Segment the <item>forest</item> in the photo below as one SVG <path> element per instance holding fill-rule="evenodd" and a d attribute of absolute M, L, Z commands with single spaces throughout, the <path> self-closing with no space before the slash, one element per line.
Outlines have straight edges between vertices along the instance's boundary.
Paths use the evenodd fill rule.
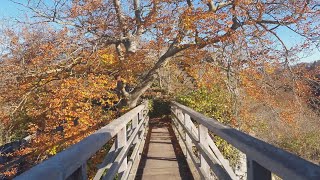
<path fill-rule="evenodd" d="M 12 161 L 19 162 L 22 157 L 24 162 L 22 168 L 15 165 L 1 172 L 0 178 L 10 178 L 56 154 L 82 139 L 139 104 L 145 99 L 153 100 L 153 108 L 161 109 L 159 102 L 177 101 L 221 122 L 304 158 L 316 164 L 320 164 L 320 59 L 307 62 L 301 61 L 304 55 L 314 51 L 320 52 L 320 2 L 316 0 L 152 0 L 30 0 L 17 1 L 11 0 L 25 12 L 25 17 L 7 22 L 0 29 L 0 170 Z M 235 150 L 218 138 L 220 150 L 236 162 L 237 158 Z M 284 40 L 287 31 L 300 38 L 296 41 Z M 19 146 L 7 151 L 8 144 L 18 142 Z M 23 146 L 21 139 L 31 136 L 30 142 Z"/>

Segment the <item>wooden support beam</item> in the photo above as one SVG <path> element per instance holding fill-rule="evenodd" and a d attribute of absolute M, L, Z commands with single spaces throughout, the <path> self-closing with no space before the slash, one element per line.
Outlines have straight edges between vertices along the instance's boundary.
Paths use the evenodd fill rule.
<path fill-rule="evenodd" d="M 262 166 L 253 160 L 249 158 L 247 158 L 247 179 L 250 180 L 270 180 L 272 179 L 271 174 L 271 172 L 267 169 Z"/>
<path fill-rule="evenodd" d="M 148 108 L 146 103 L 143 103 L 120 117 L 112 121 L 107 125 L 102 128 L 84 139 L 78 143 L 61 152 L 40 164 L 25 172 L 19 176 L 15 178 L 19 180 L 30 179 L 43 179 L 44 177 L 48 180 L 66 179 L 72 175 L 76 171 L 91 157 L 98 151 L 115 136 L 116 136 L 119 131 L 125 127 L 128 122 L 130 122 L 135 115 L 143 110 Z"/>
<path fill-rule="evenodd" d="M 199 142 L 204 148 L 208 150 L 209 149 L 208 140 L 207 142 L 208 134 L 208 128 L 200 124 L 199 127 Z M 204 156 L 200 151 L 200 167 L 204 172 L 206 177 L 204 178 L 209 179 L 210 179 L 211 175 L 210 174 L 210 167 L 206 161 Z"/>
<path fill-rule="evenodd" d="M 87 164 L 85 163 L 77 169 L 72 175 L 67 178 L 67 180 L 87 180 Z"/>
<path fill-rule="evenodd" d="M 186 131 L 185 132 L 186 149 L 186 156 L 187 160 L 190 160 L 191 156 L 189 152 L 187 150 L 189 147 L 190 149 L 192 145 L 192 141 L 190 137 Z M 187 114 L 185 114 L 184 118 L 184 122 L 185 126 L 187 129 L 191 129 L 191 122 L 192 124 L 190 116 Z"/>
<path fill-rule="evenodd" d="M 224 180 L 235 179 L 235 180 L 238 178 L 232 178 L 231 179 L 232 175 L 228 174 L 226 170 L 218 163 L 218 160 L 212 152 L 210 148 L 207 145 L 206 147 L 201 144 L 199 138 L 200 137 L 195 136 L 191 129 L 189 129 L 184 126 L 183 127 L 185 131 L 186 131 L 197 149 L 202 156 L 208 164 L 210 168 L 218 179 L 226 179 Z M 203 169 L 199 167 L 199 173 L 202 177 L 202 179 L 203 179 L 210 178 L 208 177 L 206 177 L 206 173 Z M 209 141 L 210 143 L 209 134 L 207 140 L 207 141 L 210 147 Z M 178 136 L 183 136 L 183 134 L 178 131 L 179 132 Z M 182 122 L 178 121 L 181 125 L 183 125 Z M 174 119 L 177 119 L 177 117 L 174 117 Z M 183 141 L 184 143 L 186 142 L 184 141 Z M 209 177 L 211 178 L 213 178 L 213 177 Z"/>
<path fill-rule="evenodd" d="M 260 177 L 256 178 L 256 174 L 264 174 L 268 180 L 271 172 L 283 179 L 312 179 L 316 180 L 320 179 L 320 168 L 316 165 L 293 154 L 276 147 L 268 143 L 262 141 L 245 133 L 224 125 L 216 120 L 212 118 L 207 117 L 200 113 L 190 108 L 176 102 L 172 102 L 172 106 L 180 110 L 184 113 L 189 115 L 191 118 L 207 128 L 216 135 L 220 137 L 250 157 L 251 161 L 249 161 L 248 166 L 252 169 L 248 169 L 248 173 L 251 173 L 249 178 L 253 177 L 253 179 L 260 179 Z M 207 160 L 211 158 L 210 154 L 204 153 L 208 155 Z M 192 136 L 194 135 L 190 133 L 189 135 L 195 140 Z M 212 150 L 216 149 L 214 145 Z M 203 148 L 203 151 L 206 151 L 206 148 Z M 203 146 L 201 142 L 199 146 Z M 222 157 L 220 161 L 223 162 Z M 200 129 L 198 133 L 201 133 Z M 226 170 L 229 171 L 228 167 Z M 198 128 L 202 128 L 201 126 Z"/>
<path fill-rule="evenodd" d="M 124 129 L 121 129 L 117 135 L 116 142 L 116 148 L 119 149 L 126 148 L 127 144 L 127 134 L 126 127 L 122 128 Z M 119 175 L 122 176 L 122 175 L 127 168 L 127 157 L 125 157 L 120 166 L 118 170 Z"/>

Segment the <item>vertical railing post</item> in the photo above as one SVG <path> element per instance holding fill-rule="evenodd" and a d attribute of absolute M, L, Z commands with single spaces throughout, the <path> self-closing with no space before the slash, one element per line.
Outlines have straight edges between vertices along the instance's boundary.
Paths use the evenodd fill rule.
<path fill-rule="evenodd" d="M 135 129 L 138 128 L 139 120 L 141 113 L 140 111 L 138 114 L 137 112 L 137 114 L 132 120 L 132 125 L 133 131 L 137 130 Z M 134 142 L 135 145 L 138 141 L 139 143 L 140 137 L 140 133 L 142 132 L 138 132 L 138 134 L 135 139 Z"/>
<path fill-rule="evenodd" d="M 177 123 L 176 121 L 179 121 L 175 118 L 178 117 L 177 108 L 176 106 L 173 106 L 172 109 L 174 115 L 172 119 L 172 124 L 173 122 L 172 126 L 173 130 L 177 137 L 178 139 L 178 134 L 176 133 L 178 133 L 175 127 L 176 127 Z"/>
<path fill-rule="evenodd" d="M 250 180 L 270 180 L 272 179 L 271 172 L 267 169 L 262 166 L 253 160 L 251 159 L 247 156 L 247 179 Z"/>
<path fill-rule="evenodd" d="M 178 116 L 178 121 L 182 122 L 180 123 L 178 123 L 178 130 L 183 136 L 183 128 L 181 124 L 182 123 L 184 123 L 184 115 L 180 109 L 176 112 L 178 112 L 177 118 Z M 181 137 L 182 142 L 183 140 L 183 138 L 185 137 Z"/>
<path fill-rule="evenodd" d="M 141 113 L 140 111 L 138 114 L 137 112 L 137 114 L 132 120 L 132 127 L 133 129 L 137 128 L 139 121 L 139 117 Z"/>
<path fill-rule="evenodd" d="M 144 128 L 148 128 L 149 122 L 149 115 L 148 117 L 149 110 L 147 106 L 146 109 L 147 112 L 145 113 L 147 113 L 145 117 L 140 115 L 139 118 L 142 119 L 146 118 L 146 122 L 144 124 Z M 147 132 L 146 130 L 145 132 Z"/>
<path fill-rule="evenodd" d="M 189 134 L 185 132 L 186 149 L 186 157 L 187 159 L 191 159 L 191 155 L 189 153 L 187 149 L 189 149 L 187 148 L 193 149 L 191 148 L 192 144 L 191 145 L 192 141 L 189 135 L 187 135 Z M 190 116 L 186 113 L 185 112 L 184 121 L 185 127 L 192 132 L 191 127 L 192 129 L 191 122 L 192 124 Z"/>
<path fill-rule="evenodd" d="M 208 136 L 208 128 L 201 124 L 199 124 L 199 139 L 200 143 L 205 149 L 209 149 L 208 140 L 207 142 Z M 208 164 L 202 154 L 202 152 L 200 152 L 200 167 L 204 173 L 206 177 L 205 178 L 205 179 L 209 179 L 210 177 L 210 168 Z"/>
<path fill-rule="evenodd" d="M 87 180 L 87 166 L 86 162 L 78 168 L 74 173 L 67 178 L 67 180 Z"/>
<path fill-rule="evenodd" d="M 127 133 L 126 126 L 124 127 L 118 132 L 116 140 L 116 145 L 117 149 L 124 148 L 126 145 L 127 147 Z M 127 157 L 125 157 L 118 170 L 118 172 L 120 175 L 120 177 L 127 168 Z"/>

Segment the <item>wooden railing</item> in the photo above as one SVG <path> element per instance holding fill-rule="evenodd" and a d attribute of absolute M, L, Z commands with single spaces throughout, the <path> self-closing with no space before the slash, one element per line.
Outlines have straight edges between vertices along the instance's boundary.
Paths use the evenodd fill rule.
<path fill-rule="evenodd" d="M 247 179 L 252 180 L 271 180 L 271 172 L 284 179 L 296 179 L 320 180 L 320 167 L 292 154 L 237 130 L 224 125 L 213 119 L 206 117 L 190 108 L 187 107 L 176 102 L 172 102 L 171 110 L 172 112 L 172 125 L 176 134 L 179 139 L 179 143 L 183 150 L 190 168 L 194 167 L 201 178 L 202 179 L 238 179 L 227 161 L 222 155 L 214 143 L 209 134 L 209 131 L 225 140 L 236 148 L 246 154 L 247 160 Z"/>
<path fill-rule="evenodd" d="M 87 170 L 86 168 L 88 159 L 101 149 L 105 145 L 115 137 L 115 140 L 111 148 L 102 163 L 98 166 L 98 170 L 94 178 L 95 179 L 114 179 L 115 176 L 119 179 L 134 179 L 141 156 L 145 140 L 145 132 L 146 134 L 149 119 L 147 115 L 148 111 L 147 101 L 145 102 L 107 125 L 81 141 L 67 149 L 20 175 L 16 179 L 23 180 L 28 179 L 37 180 L 43 179 L 50 180 L 79 179 L 87 179 Z"/>

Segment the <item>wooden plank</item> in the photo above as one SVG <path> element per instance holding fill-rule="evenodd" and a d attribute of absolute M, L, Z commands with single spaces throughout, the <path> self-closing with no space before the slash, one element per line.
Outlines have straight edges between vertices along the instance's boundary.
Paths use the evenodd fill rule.
<path fill-rule="evenodd" d="M 142 112 L 139 112 L 132 120 L 132 126 L 134 130 L 138 125 L 139 123 L 139 114 Z"/>
<path fill-rule="evenodd" d="M 192 163 L 192 166 L 196 168 L 198 172 L 198 175 L 202 178 L 200 179 L 205 179 L 205 175 L 203 171 L 201 171 L 200 166 L 200 160 L 194 155 L 193 150 L 191 146 L 186 146 L 186 141 L 183 141 L 183 143 L 184 143 L 187 150 Z M 173 129 L 177 129 L 177 127 L 174 123 L 173 125 L 172 123 Z M 175 135 L 177 136 L 181 136 L 183 135 L 179 133 L 177 134 Z M 190 168 L 190 165 L 189 166 Z"/>
<path fill-rule="evenodd" d="M 215 158 L 209 151 L 208 147 L 206 148 L 202 145 L 195 139 L 199 139 L 199 137 L 195 137 L 195 135 L 190 131 L 192 130 L 185 127 L 184 128 L 191 138 L 192 142 L 194 143 L 198 150 L 209 165 L 211 169 L 214 173 L 217 176 L 221 179 L 231 179 L 230 175 L 226 172 L 224 168 L 221 166 L 219 164 Z M 206 173 L 205 169 L 201 168 L 200 169 L 200 170 L 202 174 Z M 212 177 L 207 177 L 210 178 Z"/>
<path fill-rule="evenodd" d="M 142 130 L 139 131 L 141 134 L 137 136 L 136 137 L 134 141 L 136 143 L 134 147 L 134 149 L 129 159 L 128 165 L 128 169 L 125 174 L 120 178 L 124 180 L 127 179 L 128 179 L 129 174 L 133 173 L 134 170 L 132 168 L 134 165 L 140 162 L 140 157 L 142 156 L 138 154 L 141 153 L 145 142 L 144 135 L 147 127 L 146 126 L 143 126 Z M 147 123 L 145 121 L 144 125 Z"/>
<path fill-rule="evenodd" d="M 199 142 L 203 149 L 207 149 L 209 148 L 207 140 L 208 138 L 208 129 L 204 126 L 201 123 L 199 126 Z M 204 171 L 206 178 L 206 179 L 210 179 L 211 175 L 210 174 L 210 168 L 205 158 L 203 153 L 200 150 L 200 168 Z"/>
<path fill-rule="evenodd" d="M 182 179 L 191 178 L 192 176 L 185 161 L 181 161 L 179 154 L 181 151 L 179 147 L 176 143 L 175 135 L 170 133 L 170 129 L 167 123 L 160 123 L 152 122 L 154 123 L 149 133 L 150 137 L 150 140 L 146 150 L 146 154 L 143 158 L 143 162 L 140 167 L 137 176 L 136 174 L 136 179 L 148 180 L 151 179 Z"/>
<path fill-rule="evenodd" d="M 65 179 L 78 169 L 83 164 L 114 136 L 139 112 L 146 107 L 146 104 L 142 104 L 122 116 L 118 118 L 99 130 L 84 139 L 78 143 L 61 152 L 40 164 L 25 172 L 15 179 L 36 179 L 43 179 L 44 176 L 48 180 L 54 180 Z"/>
<path fill-rule="evenodd" d="M 127 157 L 126 157 L 129 150 L 130 144 L 131 146 L 135 138 L 138 134 L 138 132 L 141 128 L 147 118 L 145 117 L 140 123 L 136 129 L 133 133 L 133 134 L 129 139 L 127 142 L 128 145 L 122 147 L 120 152 L 116 158 L 114 162 L 110 168 L 107 173 L 102 179 L 106 180 L 111 179 L 113 179 L 116 174 L 121 166 L 123 161 L 127 159 Z"/>
<path fill-rule="evenodd" d="M 130 170 L 127 178 L 128 180 L 132 180 L 134 179 L 138 169 L 139 164 L 141 159 L 142 153 L 145 143 L 145 136 L 144 134 L 149 132 L 147 128 L 144 128 L 143 133 L 143 136 L 142 134 L 141 139 L 138 151 L 136 155 L 134 160 L 132 160 L 132 166 Z"/>
<path fill-rule="evenodd" d="M 182 134 L 186 133 L 184 131 L 183 125 L 184 127 L 184 116 L 181 110 L 177 109 L 177 121 L 179 121 L 177 130 L 179 130 L 177 131 Z M 185 141 L 185 136 L 183 135 L 181 136 L 177 136 L 178 141 Z M 181 150 L 184 152 L 187 150 L 183 149 Z"/>
<path fill-rule="evenodd" d="M 212 159 L 213 158 L 215 162 L 222 166 L 226 171 L 228 175 L 229 175 L 231 179 L 238 179 L 234 173 L 228 162 L 224 158 L 220 151 L 218 149 L 215 145 L 209 134 L 207 134 L 208 136 L 207 140 L 209 147 L 211 147 L 214 149 L 212 150 L 208 148 L 207 150 L 210 155 Z M 186 133 L 188 138 L 190 138 L 190 142 L 191 140 L 191 139 L 189 135 L 190 133 L 191 134 L 193 130 L 191 129 L 197 129 L 192 122 L 189 115 L 186 113 L 185 112 L 185 116 L 190 120 L 188 126 L 184 126 L 186 127 L 186 132 L 190 132 L 189 133 Z M 195 134 L 200 134 L 198 133 L 193 133 L 193 139 L 196 140 L 200 138 L 195 138 Z M 219 158 L 217 157 L 215 153 L 219 154 Z M 225 176 L 224 173 L 220 176 Z M 174 118 L 177 119 L 177 117 Z M 205 172 L 207 171 L 202 171 Z"/>
<path fill-rule="evenodd" d="M 191 148 L 192 145 L 192 141 L 188 133 L 186 131 L 185 133 L 185 143 L 186 149 Z M 192 124 L 190 123 L 192 123 L 189 115 L 187 114 L 185 114 L 184 118 L 185 116 L 184 121 L 185 127 L 191 129 Z M 191 153 L 190 155 L 187 149 L 185 156 L 186 154 L 186 158 L 189 159 L 190 159 Z"/>
<path fill-rule="evenodd" d="M 198 129 L 192 121 L 190 120 L 191 127 L 190 131 L 191 129 L 190 133 L 191 131 L 196 137 L 200 136 L 198 134 Z M 190 117 L 190 116 L 189 115 L 189 117 Z M 198 141 L 199 141 L 199 140 L 198 139 Z"/>
<path fill-rule="evenodd" d="M 184 113 L 188 113 L 190 117 L 197 121 L 197 122 L 206 126 L 209 130 L 222 138 L 244 153 L 249 154 L 252 159 L 262 166 L 284 179 L 313 179 L 317 180 L 320 179 L 320 167 L 299 157 L 265 142 L 262 141 L 242 132 L 224 125 L 214 119 L 205 116 L 197 112 L 192 109 L 178 103 L 172 101 L 172 105 L 177 107 L 181 109 Z"/>
<path fill-rule="evenodd" d="M 131 144 L 127 144 L 127 131 L 125 126 L 123 129 L 118 132 L 116 140 L 116 149 L 129 149 L 130 145 Z M 121 157 L 121 162 L 116 159 L 114 163 L 119 164 L 120 164 L 120 167 L 118 169 L 118 173 L 120 177 L 121 177 L 123 173 L 127 170 L 127 158 L 126 156 L 122 159 Z M 137 133 L 138 131 L 134 131 L 131 137 L 136 135 L 135 134 L 135 132 Z M 122 151 L 120 151 L 119 156 L 121 152 Z"/>
<path fill-rule="evenodd" d="M 213 141 L 210 136 L 209 134 L 208 136 L 208 141 L 209 147 L 210 147 L 212 151 L 215 155 L 217 159 L 230 176 L 233 179 L 239 179 L 235 174 L 232 168 L 230 167 L 228 159 L 227 161 L 222 154 Z"/>

